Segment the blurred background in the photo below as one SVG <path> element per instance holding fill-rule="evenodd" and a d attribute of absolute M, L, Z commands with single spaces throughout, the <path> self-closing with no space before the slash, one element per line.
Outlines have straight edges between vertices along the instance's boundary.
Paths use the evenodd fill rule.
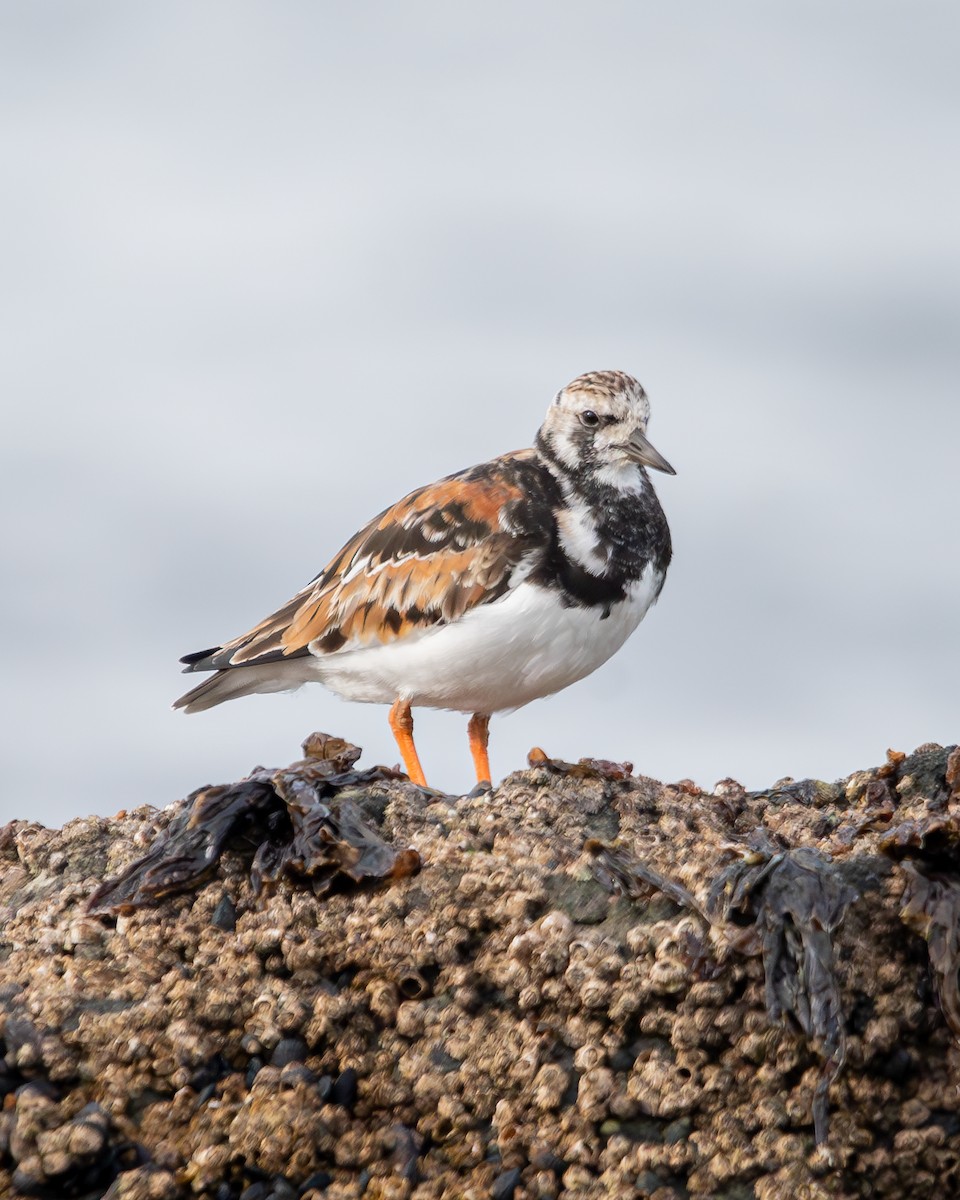
<path fill-rule="evenodd" d="M 960 257 L 960 10 L 950 3 L 563 3 L 263 3 L 34 0 L 0 7 L 0 271 L 3 697 L 1 814 L 58 824 L 74 815 L 169 802 L 199 786 L 292 760 L 307 732 L 323 728 L 363 745 L 366 763 L 398 761 L 383 708 L 346 704 L 315 685 L 291 696 L 251 697 L 190 718 L 167 707 L 189 684 L 176 658 L 244 631 L 306 583 L 362 522 L 415 486 L 530 441 L 555 390 L 584 370 L 618 367 L 639 376 L 653 400 L 652 439 L 679 474 L 654 479 L 674 532 L 675 558 L 660 602 L 619 656 L 583 683 L 492 724 L 494 776 L 520 768 L 534 743 L 556 756 L 631 759 L 644 774 L 709 784 L 729 774 L 756 788 L 784 775 L 834 778 L 882 760 L 886 748 L 958 740 Z M 418 712 L 418 742 L 430 782 L 456 792 L 473 784 L 464 717 Z"/>

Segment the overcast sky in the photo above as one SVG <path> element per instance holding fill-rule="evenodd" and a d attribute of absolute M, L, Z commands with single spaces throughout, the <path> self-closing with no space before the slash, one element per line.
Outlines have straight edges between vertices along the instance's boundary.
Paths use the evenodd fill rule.
<path fill-rule="evenodd" d="M 492 723 L 494 776 L 519 768 L 535 743 L 556 755 L 631 759 L 644 774 L 709 784 L 729 774 L 756 788 L 786 774 L 832 779 L 928 740 L 958 740 L 960 359 L 960 10 L 952 3 L 492 3 L 6 2 L 0 5 L 0 390 L 3 397 L 3 784 L 0 813 L 58 823 L 74 815 L 169 802 L 199 786 L 290 761 L 307 732 L 323 728 L 363 745 L 366 761 L 398 761 L 383 708 L 347 704 L 314 685 L 293 696 L 250 697 L 189 718 L 168 709 L 187 684 L 176 658 L 242 632 L 302 587 L 365 520 L 415 486 L 530 441 L 555 390 L 586 369 L 619 368 L 638 376 L 653 400 L 652 440 L 678 471 L 655 481 L 674 534 L 675 556 L 660 602 L 621 653 L 584 683 Z M 455 792 L 473 784 L 464 717 L 419 713 L 417 738 L 429 780 Z"/>

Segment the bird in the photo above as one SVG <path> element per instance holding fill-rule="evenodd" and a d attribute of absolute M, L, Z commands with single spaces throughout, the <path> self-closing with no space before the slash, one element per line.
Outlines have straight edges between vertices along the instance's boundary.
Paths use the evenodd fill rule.
<path fill-rule="evenodd" d="M 389 723 L 411 782 L 428 787 L 413 737 L 413 708 L 430 707 L 469 713 L 468 738 L 478 784 L 491 781 L 488 751 L 490 717 L 557 692 L 590 674 L 617 652 L 660 596 L 672 554 L 670 529 L 646 469 L 677 474 L 647 438 L 650 402 L 640 382 L 622 371 L 606 370 L 582 374 L 555 394 L 531 448 L 508 453 L 415 490 L 368 522 L 293 599 L 240 637 L 182 657 L 185 672 L 216 672 L 173 704 L 191 714 L 244 695 L 285 691 L 316 680 L 347 700 L 389 705 Z"/>

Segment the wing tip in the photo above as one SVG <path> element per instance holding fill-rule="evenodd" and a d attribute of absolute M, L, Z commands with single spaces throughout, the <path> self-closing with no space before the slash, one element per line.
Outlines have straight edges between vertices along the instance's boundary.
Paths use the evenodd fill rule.
<path fill-rule="evenodd" d="M 180 663 L 185 664 L 183 673 L 187 673 L 199 670 L 208 669 L 213 669 L 213 665 L 205 666 L 206 661 L 219 652 L 223 648 L 220 646 L 216 646 L 201 651 L 189 653 L 179 659 Z"/>

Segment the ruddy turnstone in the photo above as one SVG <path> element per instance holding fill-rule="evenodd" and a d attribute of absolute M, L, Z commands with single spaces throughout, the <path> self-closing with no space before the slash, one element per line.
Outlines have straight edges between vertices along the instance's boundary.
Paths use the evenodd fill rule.
<path fill-rule="evenodd" d="M 220 646 L 184 656 L 185 671 L 216 671 L 173 705 L 195 713 L 239 696 L 292 689 L 318 680 L 345 699 L 391 705 L 389 720 L 410 779 L 423 787 L 426 782 L 414 743 L 411 710 L 415 705 L 469 712 L 469 739 L 478 781 L 490 780 L 487 746 L 490 715 L 556 692 L 593 672 L 622 646 L 660 594 L 672 552 L 668 525 L 645 468 L 676 474 L 646 437 L 650 405 L 642 386 L 627 373 L 604 371 L 581 375 L 557 394 L 531 448 L 508 454 L 412 492 L 361 529 L 302 592 L 247 633 Z"/>

